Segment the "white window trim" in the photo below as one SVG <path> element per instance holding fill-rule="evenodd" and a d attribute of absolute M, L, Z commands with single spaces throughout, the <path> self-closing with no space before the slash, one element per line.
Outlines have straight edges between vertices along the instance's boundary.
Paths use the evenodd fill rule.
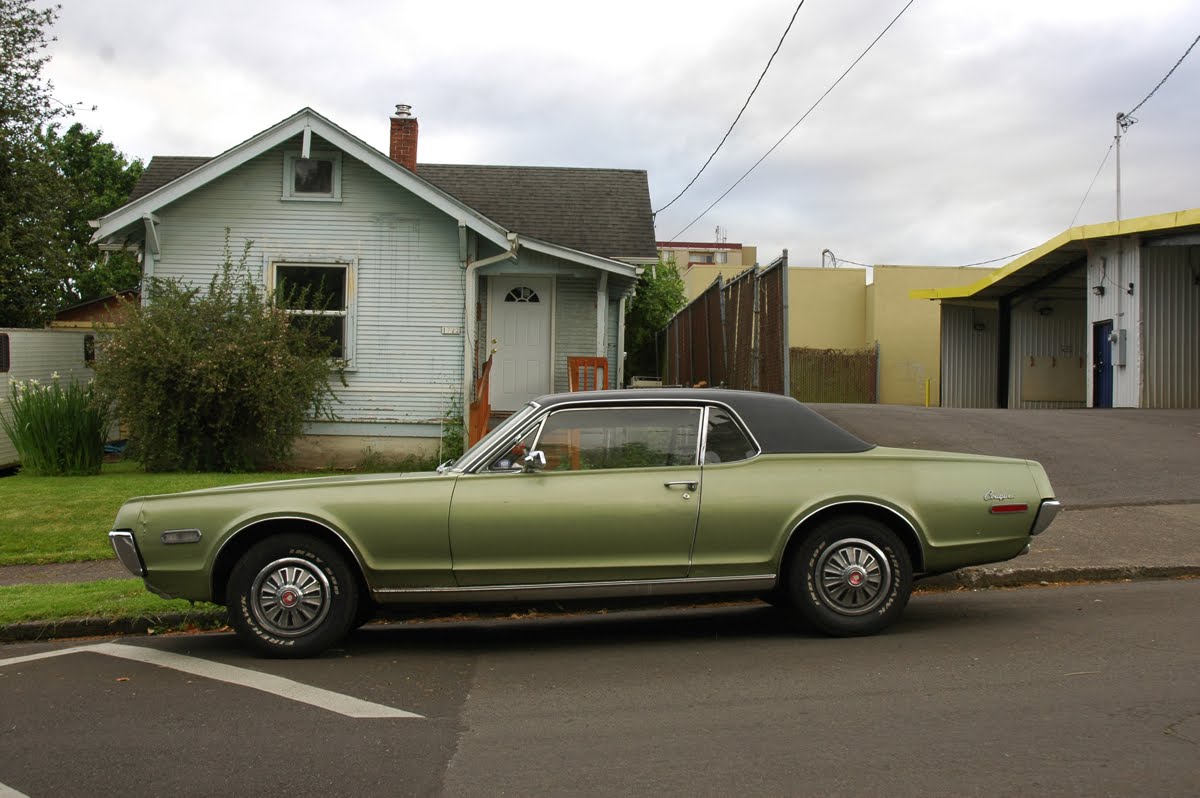
<path fill-rule="evenodd" d="M 295 162 L 303 156 L 299 151 L 285 153 L 283 163 L 283 194 L 281 199 L 285 201 L 316 202 L 341 202 L 342 152 L 334 150 L 311 150 L 309 159 L 326 160 L 332 161 L 332 194 L 314 194 L 304 193 L 298 194 L 294 192 Z"/>
<path fill-rule="evenodd" d="M 265 290 L 272 292 L 276 289 L 278 267 L 323 267 L 330 268 L 341 267 L 346 269 L 346 308 L 344 312 L 345 326 L 343 341 L 343 352 L 344 370 L 352 372 L 357 370 L 356 359 L 357 317 L 357 276 L 358 258 L 340 258 L 293 256 L 280 256 L 268 256 L 265 271 Z M 314 313 L 311 311 L 289 311 L 289 313 Z"/>

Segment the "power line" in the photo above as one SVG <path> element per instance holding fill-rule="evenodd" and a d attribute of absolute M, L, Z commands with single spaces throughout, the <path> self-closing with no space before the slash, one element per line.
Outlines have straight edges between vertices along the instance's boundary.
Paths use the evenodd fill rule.
<path fill-rule="evenodd" d="M 1115 145 L 1115 139 L 1109 146 L 1083 198 L 1068 227 L 1074 227 L 1077 219 L 1094 185 Z"/>
<path fill-rule="evenodd" d="M 1143 100 L 1136 105 L 1132 110 L 1122 116 L 1126 118 L 1132 117 L 1133 114 L 1145 104 L 1170 77 L 1192 50 L 1200 40 L 1199 34 L 1176 63 Z"/>
<path fill-rule="evenodd" d="M 745 111 L 765 76 L 788 34 L 800 9 L 805 1 L 801 0 L 794 12 L 774 51 L 771 55 L 758 79 L 737 115 L 721 140 L 697 173 L 677 195 L 665 205 L 653 212 L 656 214 L 666 210 L 688 191 L 711 162 L 728 138 Z"/>
<path fill-rule="evenodd" d="M 719 203 L 742 182 L 785 141 L 795 129 L 805 120 L 849 73 L 871 50 L 878 42 L 893 26 L 916 0 L 908 0 L 908 2 L 883 30 L 837 79 L 825 91 L 787 132 L 732 185 L 700 214 L 681 230 L 673 236 L 671 240 L 679 240 L 682 235 Z"/>

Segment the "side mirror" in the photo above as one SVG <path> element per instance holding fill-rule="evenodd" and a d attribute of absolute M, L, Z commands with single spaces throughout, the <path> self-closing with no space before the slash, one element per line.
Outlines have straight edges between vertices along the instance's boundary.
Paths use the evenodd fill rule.
<path fill-rule="evenodd" d="M 526 473 L 535 473 L 545 469 L 546 465 L 546 460 L 543 452 L 539 450 L 535 450 L 526 455 L 523 459 L 523 471 Z"/>

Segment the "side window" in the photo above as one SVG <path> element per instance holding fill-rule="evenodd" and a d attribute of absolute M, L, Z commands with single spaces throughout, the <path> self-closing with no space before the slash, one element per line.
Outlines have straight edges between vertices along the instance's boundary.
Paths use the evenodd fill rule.
<path fill-rule="evenodd" d="M 700 412 L 698 408 L 665 407 L 661 408 L 597 408 L 561 410 L 550 415 L 543 427 L 535 446 L 546 456 L 546 470 L 587 470 L 692 465 L 696 463 Z"/>
<path fill-rule="evenodd" d="M 704 464 L 711 464 L 744 460 L 753 457 L 758 451 L 725 409 L 713 407 L 710 411 L 705 445 Z"/>
<path fill-rule="evenodd" d="M 488 464 L 485 470 L 492 472 L 504 472 L 521 469 L 523 465 L 523 458 L 531 450 L 534 437 L 536 436 L 539 425 L 535 425 L 517 438 L 512 445 L 503 450 L 499 455 Z"/>
<path fill-rule="evenodd" d="M 0 373 L 10 371 L 10 341 L 8 333 L 0 333 Z"/>
<path fill-rule="evenodd" d="M 352 300 L 350 266 L 346 264 L 277 263 L 274 267 L 275 288 L 279 293 L 281 302 L 293 318 L 308 317 L 307 323 L 314 325 L 318 334 L 331 340 L 332 357 L 351 361 L 353 347 L 347 330 Z"/>

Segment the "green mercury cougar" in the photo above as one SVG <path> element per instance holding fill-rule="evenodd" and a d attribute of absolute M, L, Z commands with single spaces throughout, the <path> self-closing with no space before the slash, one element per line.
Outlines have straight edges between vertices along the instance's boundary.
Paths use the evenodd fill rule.
<path fill-rule="evenodd" d="M 834 636 L 868 635 L 896 621 L 909 599 L 914 579 L 1022 555 L 1061 509 L 1043 467 L 1028 460 L 877 447 L 862 441 L 789 397 L 715 389 L 576 392 L 541 397 L 514 414 L 456 460 L 428 473 L 337 476 L 226 487 L 131 499 L 120 509 L 109 537 L 121 562 L 158 595 L 226 604 L 232 626 L 249 647 L 268 656 L 299 657 L 317 654 L 391 604 L 451 605 L 670 596 L 750 595 L 793 608 L 799 617 Z"/>

